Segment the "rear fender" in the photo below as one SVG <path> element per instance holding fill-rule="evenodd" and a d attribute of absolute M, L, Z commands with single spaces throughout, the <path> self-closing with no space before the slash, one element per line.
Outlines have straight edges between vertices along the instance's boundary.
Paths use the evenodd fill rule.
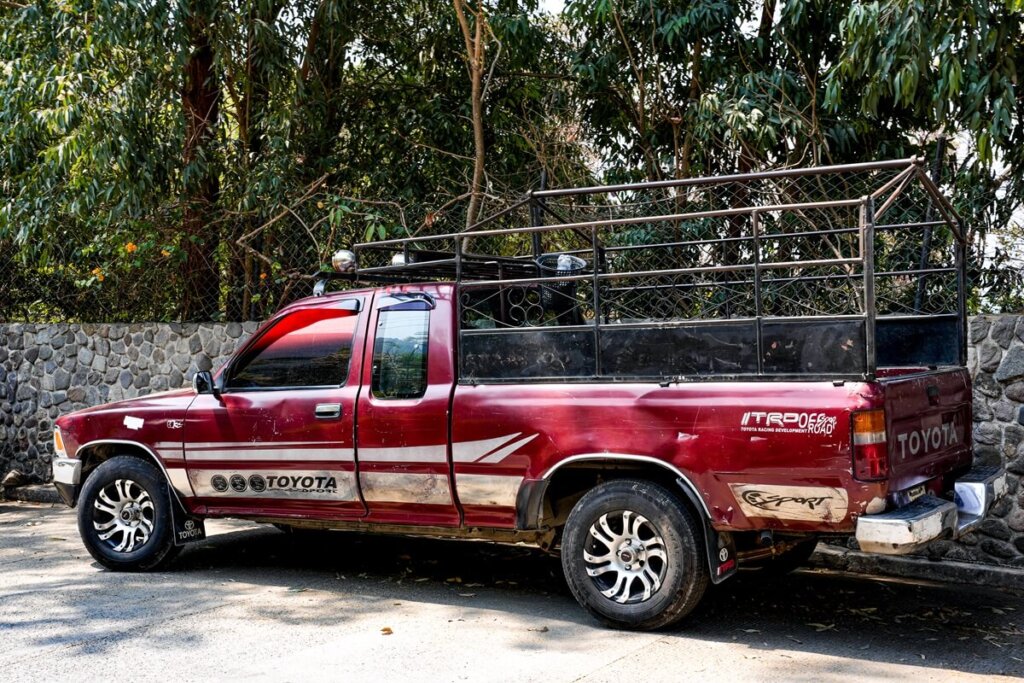
<path fill-rule="evenodd" d="M 548 487 L 555 472 L 567 464 L 588 461 L 602 461 L 657 466 L 671 476 L 700 520 L 711 579 L 714 584 L 720 583 L 734 574 L 738 569 L 734 539 L 730 532 L 719 532 L 712 527 L 708 507 L 690 478 L 675 466 L 662 460 L 648 456 L 628 454 L 595 453 L 572 456 L 561 461 L 544 473 L 541 479 L 524 482 L 517 498 L 517 529 L 539 529 L 543 523 L 544 504 Z"/>

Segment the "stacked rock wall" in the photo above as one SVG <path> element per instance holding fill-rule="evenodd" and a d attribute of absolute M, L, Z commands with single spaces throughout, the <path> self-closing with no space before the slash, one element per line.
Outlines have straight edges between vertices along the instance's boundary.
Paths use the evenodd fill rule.
<path fill-rule="evenodd" d="M 1010 494 L 998 502 L 977 533 L 967 535 L 958 541 L 935 544 L 929 548 L 929 556 L 1024 566 L 1024 492 L 1019 485 L 1024 474 L 1024 426 L 1019 422 L 1024 404 L 1024 316 L 976 316 L 969 321 L 969 349 L 968 366 L 973 378 L 974 397 L 973 414 L 973 435 L 975 447 L 975 461 L 982 464 L 1003 465 L 1007 468 Z"/>
<path fill-rule="evenodd" d="M 103 403 L 188 385 L 197 370 L 208 370 L 218 366 L 256 329 L 258 323 L 198 324 L 59 324 L 47 325 L 13 324 L 0 325 L 0 479 L 10 470 L 18 470 L 35 482 L 50 479 L 53 422 L 60 414 Z"/>
<path fill-rule="evenodd" d="M 0 477 L 15 468 L 37 481 L 49 480 L 53 420 L 61 414 L 93 405 L 187 385 L 196 371 L 216 368 L 256 329 L 257 323 L 202 324 L 110 324 L 0 325 Z M 1024 566 L 1024 492 L 1019 485 L 1024 473 L 1024 426 L 1018 423 L 1019 412 L 1024 405 L 1024 316 L 981 316 L 970 319 L 969 367 L 974 378 L 974 437 L 977 462 L 1005 465 L 1010 473 L 1010 495 L 1000 501 L 979 531 L 956 542 L 933 543 L 926 553 L 929 557 Z"/>

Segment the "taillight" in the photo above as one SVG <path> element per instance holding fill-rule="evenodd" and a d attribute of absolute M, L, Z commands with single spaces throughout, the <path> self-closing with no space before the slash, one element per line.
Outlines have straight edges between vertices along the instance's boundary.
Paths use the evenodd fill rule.
<path fill-rule="evenodd" d="M 853 413 L 853 472 L 856 479 L 864 481 L 875 481 L 887 479 L 889 473 L 889 461 L 886 435 L 884 410 L 879 409 Z"/>

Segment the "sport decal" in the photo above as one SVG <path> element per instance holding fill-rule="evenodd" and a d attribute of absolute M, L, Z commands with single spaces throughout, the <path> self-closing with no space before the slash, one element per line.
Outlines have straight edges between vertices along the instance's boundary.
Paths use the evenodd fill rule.
<path fill-rule="evenodd" d="M 846 518 L 848 507 L 848 493 L 843 489 L 828 487 L 785 486 L 754 484 L 731 484 L 730 487 L 739 504 L 741 510 L 748 517 L 770 518 L 783 520 L 839 522 Z"/>
<path fill-rule="evenodd" d="M 358 500 L 353 472 L 294 470 L 283 471 L 267 470 L 223 471 L 213 470 L 194 470 L 189 472 L 189 478 L 198 496 L 213 497 L 283 498 L 347 501 Z"/>

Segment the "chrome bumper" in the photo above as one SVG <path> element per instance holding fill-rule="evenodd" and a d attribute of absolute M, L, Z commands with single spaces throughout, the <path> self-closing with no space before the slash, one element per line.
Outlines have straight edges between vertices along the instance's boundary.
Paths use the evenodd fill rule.
<path fill-rule="evenodd" d="M 63 457 L 54 457 L 52 461 L 53 481 L 56 484 L 63 484 L 72 486 L 76 486 L 80 483 L 82 462 L 78 459 Z"/>
<path fill-rule="evenodd" d="M 975 467 L 955 483 L 955 503 L 933 496 L 924 496 L 905 506 L 885 513 L 859 517 L 856 528 L 856 539 L 864 552 L 894 555 L 910 553 L 937 539 L 954 538 L 974 530 L 981 522 L 995 501 L 1005 495 L 1007 488 L 1005 471 L 998 467 Z"/>

